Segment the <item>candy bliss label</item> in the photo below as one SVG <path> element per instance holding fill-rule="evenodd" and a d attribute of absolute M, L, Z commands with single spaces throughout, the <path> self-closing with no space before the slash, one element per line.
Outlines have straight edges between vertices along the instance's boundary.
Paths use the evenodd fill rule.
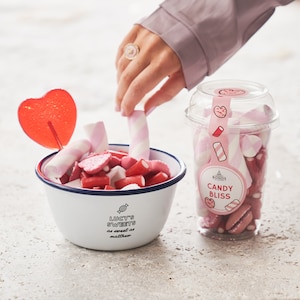
<path fill-rule="evenodd" d="M 216 166 L 208 165 L 201 170 L 198 178 L 199 180 L 198 184 L 199 186 L 200 196 L 206 208 L 210 211 L 216 214 L 220 215 L 224 215 L 229 214 L 236 210 L 240 207 L 244 200 L 246 192 L 245 187 L 244 178 L 240 175 L 238 171 L 228 167 L 222 166 Z"/>

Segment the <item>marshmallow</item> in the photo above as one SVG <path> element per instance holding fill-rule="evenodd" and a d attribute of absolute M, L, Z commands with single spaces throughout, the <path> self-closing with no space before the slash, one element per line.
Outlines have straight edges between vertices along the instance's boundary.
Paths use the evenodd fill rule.
<path fill-rule="evenodd" d="M 148 160 L 150 152 L 149 141 L 149 135 L 147 122 L 145 112 L 140 110 L 135 110 L 128 118 L 128 122 L 130 138 L 129 155 L 133 157 L 138 160 L 142 158 Z"/>
<path fill-rule="evenodd" d="M 99 122 L 88 124 L 84 126 L 84 128 L 89 139 L 91 143 L 91 152 L 101 153 L 108 149 L 108 141 L 106 132 L 104 124 L 101 120 Z"/>
<path fill-rule="evenodd" d="M 256 155 L 262 146 L 262 141 L 259 136 L 247 134 L 241 136 L 241 148 L 242 152 L 245 157 L 252 157 L 256 156 Z"/>
<path fill-rule="evenodd" d="M 87 140 L 81 139 L 70 143 L 64 148 L 57 153 L 45 166 L 44 170 L 44 174 L 49 178 L 59 178 L 65 174 L 74 164 L 78 160 L 85 154 L 89 152 L 91 147 L 91 143 Z"/>

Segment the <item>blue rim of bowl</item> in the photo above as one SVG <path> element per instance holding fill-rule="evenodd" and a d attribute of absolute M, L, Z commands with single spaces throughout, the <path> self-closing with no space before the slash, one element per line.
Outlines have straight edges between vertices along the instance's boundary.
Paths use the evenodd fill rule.
<path fill-rule="evenodd" d="M 104 196 L 129 195 L 147 193 L 159 190 L 164 189 L 175 184 L 181 180 L 185 176 L 186 172 L 186 166 L 184 162 L 180 159 L 173 155 L 165 151 L 159 149 L 153 148 L 149 148 L 151 150 L 162 153 L 174 159 L 178 164 L 180 168 L 179 172 L 174 176 L 170 179 L 162 183 L 138 189 L 122 190 L 100 190 L 86 189 L 76 188 L 68 186 L 53 182 L 44 175 L 41 170 L 43 164 L 46 160 L 58 152 L 53 152 L 42 159 L 37 165 L 35 169 L 35 173 L 40 180 L 53 188 L 59 189 L 67 192 L 97 196 L 101 195 Z M 109 146 L 116 147 L 128 147 L 128 144 L 109 144 Z"/>

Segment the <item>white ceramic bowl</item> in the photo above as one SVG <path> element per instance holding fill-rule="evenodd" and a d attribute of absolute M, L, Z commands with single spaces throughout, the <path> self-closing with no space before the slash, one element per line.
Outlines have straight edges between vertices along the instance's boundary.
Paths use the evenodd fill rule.
<path fill-rule="evenodd" d="M 42 173 L 43 165 L 56 153 L 53 153 L 41 160 L 36 167 L 36 174 L 40 180 L 44 183 L 49 204 L 58 228 L 66 239 L 79 246 L 96 250 L 104 250 L 109 251 L 130 249 L 144 245 L 155 239 L 161 231 L 168 217 L 173 200 L 177 183 L 183 178 L 186 172 L 186 167 L 182 160 L 166 152 L 156 149 L 151 148 L 150 155 L 150 159 L 158 159 L 164 161 L 169 167 L 173 178 L 160 184 L 155 185 L 139 189 L 106 191 L 76 188 L 68 187 L 51 181 Z M 110 144 L 110 150 L 128 150 L 128 145 L 114 144 Z"/>

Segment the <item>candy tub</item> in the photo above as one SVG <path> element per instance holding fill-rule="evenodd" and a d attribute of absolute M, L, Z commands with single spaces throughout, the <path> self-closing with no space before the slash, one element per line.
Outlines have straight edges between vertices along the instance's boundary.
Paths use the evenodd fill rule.
<path fill-rule="evenodd" d="M 69 187 L 49 180 L 43 173 L 43 167 L 51 158 L 56 153 L 53 153 L 42 159 L 38 164 L 35 171 L 38 178 L 43 182 L 50 207 L 57 226 L 65 238 L 74 244 L 89 249 L 109 251 L 130 249 L 142 246 L 154 240 L 160 233 L 168 217 L 173 200 L 177 184 L 184 176 L 186 172 L 186 168 L 183 161 L 169 153 L 161 150 L 150 148 L 150 159 L 155 159 L 163 161 L 169 166 L 172 178 L 162 183 L 147 187 L 138 189 L 126 190 L 114 190 L 110 191 L 86 189 Z M 108 147 L 112 150 L 122 151 L 128 151 L 128 145 L 112 144 Z"/>

